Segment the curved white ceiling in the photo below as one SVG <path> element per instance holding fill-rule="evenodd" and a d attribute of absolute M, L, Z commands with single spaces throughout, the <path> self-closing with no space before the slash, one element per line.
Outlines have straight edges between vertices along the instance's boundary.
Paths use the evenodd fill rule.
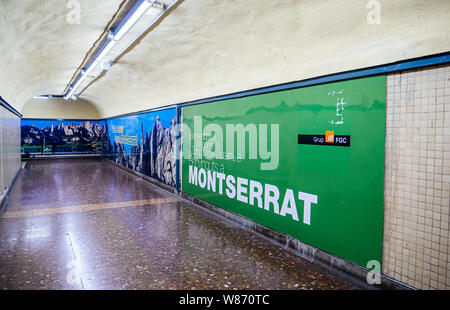
<path fill-rule="evenodd" d="M 70 1 L 62 0 L 2 0 L 0 4 L 0 73 L 0 93 L 10 104 L 20 111 L 25 103 L 29 101 L 33 96 L 43 94 L 61 94 L 68 83 L 73 74 L 115 13 L 123 0 L 109 0 L 105 1 L 91 0 L 77 0 L 81 6 L 80 24 L 68 24 L 67 19 L 72 10 L 66 6 Z"/>
<path fill-rule="evenodd" d="M 296 0 L 274 1 L 248 0 L 185 0 L 126 54 L 121 57 L 104 76 L 93 83 L 80 96 L 94 105 L 101 117 L 105 117 L 265 86 L 438 53 L 450 51 L 450 0 L 420 1 L 381 1 L 381 25 L 367 24 L 367 1 L 329 0 Z M 19 111 L 36 94 L 61 94 L 93 45 L 100 37 L 124 0 L 78 0 L 81 4 L 81 24 L 67 24 L 67 1 L 55 0 L 2 0 L 0 14 L 0 73 L 0 95 Z"/>

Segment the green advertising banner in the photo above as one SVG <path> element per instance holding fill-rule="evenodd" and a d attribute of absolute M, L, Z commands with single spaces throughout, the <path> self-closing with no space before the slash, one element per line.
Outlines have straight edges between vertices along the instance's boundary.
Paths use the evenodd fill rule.
<path fill-rule="evenodd" d="M 371 77 L 345 81 L 184 107 L 182 111 L 182 191 L 278 231 L 285 233 L 305 243 L 365 267 L 370 260 L 378 260 L 381 264 L 382 248 L 386 81 L 385 76 Z"/>

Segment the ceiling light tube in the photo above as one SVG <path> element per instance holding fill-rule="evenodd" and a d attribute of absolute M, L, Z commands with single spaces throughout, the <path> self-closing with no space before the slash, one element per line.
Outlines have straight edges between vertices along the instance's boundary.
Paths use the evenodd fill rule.
<path fill-rule="evenodd" d="M 38 96 L 34 96 L 33 99 L 49 99 L 49 96 L 47 95 L 36 95 Z"/>
<path fill-rule="evenodd" d="M 94 61 L 98 62 L 102 60 L 113 47 L 115 45 L 116 41 L 112 39 L 108 39 L 106 43 L 96 55 Z"/>
<path fill-rule="evenodd" d="M 69 98 L 69 97 L 68 93 L 67 93 L 63 96 L 64 100 L 68 100 Z M 69 92 L 71 88 L 69 86 Z"/>
<path fill-rule="evenodd" d="M 121 39 L 133 26 L 147 11 L 152 5 L 156 1 L 146 0 L 139 0 L 127 14 L 125 17 L 113 31 L 114 36 L 114 40 L 117 41 Z"/>
<path fill-rule="evenodd" d="M 83 68 L 81 73 L 86 76 L 87 76 L 91 73 L 98 63 L 99 62 L 94 59 L 95 60 L 91 62 L 88 66 Z"/>
<path fill-rule="evenodd" d="M 49 99 L 56 98 L 60 98 L 64 97 L 61 95 L 57 95 L 50 94 L 46 95 L 37 95 L 32 98 L 35 99 Z"/>
<path fill-rule="evenodd" d="M 69 88 L 70 90 L 64 97 L 65 100 L 72 98 L 73 95 L 76 90 L 80 85 L 84 79 L 85 76 L 80 74 L 76 82 Z"/>
<path fill-rule="evenodd" d="M 123 54 L 127 49 L 131 47 L 134 42 L 139 38 L 164 16 L 166 12 L 170 10 L 182 0 L 173 0 L 169 5 L 161 4 L 160 2 L 156 1 L 153 2 L 152 7 L 154 7 L 160 10 L 159 14 L 152 20 L 150 24 L 146 27 L 138 34 L 134 40 L 133 40 L 121 50 L 115 58 L 111 59 L 112 64 L 116 59 L 116 58 Z"/>
<path fill-rule="evenodd" d="M 81 84 L 85 78 L 89 76 L 92 71 L 96 68 L 98 64 L 104 62 L 103 59 L 111 50 L 114 46 L 116 42 L 122 38 L 136 23 L 142 16 L 148 12 L 151 7 L 155 7 L 161 11 L 152 23 L 153 25 L 171 6 L 180 1 L 175 0 L 168 6 L 165 5 L 157 1 L 147 0 L 138 0 L 133 6 L 120 23 L 114 28 L 110 29 L 106 41 L 89 64 L 81 70 L 81 73 L 73 84 L 69 88 L 65 95 L 63 96 L 66 100 L 73 97 L 74 93 Z M 102 65 L 102 71 L 109 69 L 115 58 Z M 142 32 L 138 35 L 141 36 Z"/>
<path fill-rule="evenodd" d="M 109 70 L 111 68 L 112 62 L 110 61 L 104 61 L 106 62 L 102 62 L 102 69 L 105 70 Z"/>

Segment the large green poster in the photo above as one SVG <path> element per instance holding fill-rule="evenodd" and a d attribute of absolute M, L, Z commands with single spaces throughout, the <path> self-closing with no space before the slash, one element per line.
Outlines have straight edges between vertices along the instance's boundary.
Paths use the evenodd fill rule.
<path fill-rule="evenodd" d="M 282 232 L 320 249 L 364 266 L 371 260 L 377 260 L 381 263 L 383 221 L 383 198 L 386 80 L 384 75 L 302 88 L 184 107 L 182 115 L 183 127 L 182 191 Z"/>

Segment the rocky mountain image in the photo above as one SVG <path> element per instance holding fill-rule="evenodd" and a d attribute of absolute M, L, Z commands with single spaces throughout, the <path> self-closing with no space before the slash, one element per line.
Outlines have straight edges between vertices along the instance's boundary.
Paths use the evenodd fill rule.
<path fill-rule="evenodd" d="M 111 140 L 107 128 L 107 123 L 86 121 L 78 124 L 68 122 L 48 121 L 44 123 L 27 120 L 22 123 L 21 138 L 24 151 L 30 151 L 25 147 L 32 146 L 44 147 L 51 149 L 44 152 L 90 152 L 100 153 L 106 158 L 119 164 L 156 179 L 168 185 L 176 186 L 176 166 L 175 151 L 176 129 L 176 118 L 172 118 L 169 127 L 165 129 L 160 119 L 157 117 L 150 132 L 144 132 L 142 123 L 140 129 L 140 138 L 136 146 L 126 148 L 119 140 Z"/>
<path fill-rule="evenodd" d="M 140 139 L 137 146 L 133 146 L 127 155 L 124 145 L 119 142 L 115 141 L 111 144 L 110 139 L 102 140 L 102 146 L 106 157 L 119 164 L 136 171 L 154 178 L 168 185 L 176 186 L 176 161 L 175 157 L 176 123 L 176 119 L 173 118 L 169 127 L 165 129 L 158 116 L 150 133 L 144 133 L 142 123 L 140 131 Z"/>
<path fill-rule="evenodd" d="M 101 149 L 95 147 L 101 140 L 102 136 L 106 133 L 105 127 L 103 124 L 86 121 L 79 124 L 72 123 L 66 124 L 56 122 L 41 128 L 36 125 L 32 125 L 22 124 L 21 129 L 21 146 L 28 146 L 83 146 L 85 150 L 93 152 L 96 148 L 99 153 Z"/>

